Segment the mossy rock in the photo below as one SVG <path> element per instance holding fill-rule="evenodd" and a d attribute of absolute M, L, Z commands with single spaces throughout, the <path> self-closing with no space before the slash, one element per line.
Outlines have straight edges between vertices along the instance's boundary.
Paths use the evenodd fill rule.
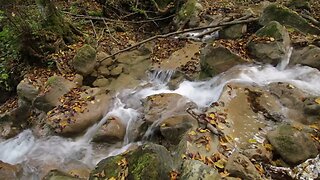
<path fill-rule="evenodd" d="M 127 179 L 132 180 L 147 180 L 151 179 L 160 180 L 170 179 L 169 176 L 172 166 L 172 160 L 168 150 L 162 146 L 150 143 L 139 147 L 136 149 L 125 154 L 107 158 L 99 162 L 94 170 L 90 173 L 90 180 L 106 180 L 112 178 L 118 178 L 122 174 L 127 172 Z M 127 162 L 127 166 L 121 166 L 121 162 Z"/>
<path fill-rule="evenodd" d="M 79 49 L 72 62 L 72 64 L 75 70 L 80 74 L 85 76 L 90 74 L 93 72 L 96 62 L 96 51 L 92 46 L 88 45 L 84 45 Z"/>
<path fill-rule="evenodd" d="M 290 26 L 304 33 L 309 34 L 316 34 L 314 35 L 320 34 L 320 29 L 308 23 L 308 21 L 300 16 L 298 13 L 290 9 L 280 5 L 276 4 L 271 4 L 265 8 L 259 20 L 260 24 L 265 25 L 272 21 L 277 21 L 281 24 L 283 25 Z"/>
<path fill-rule="evenodd" d="M 287 39 L 288 37 L 289 39 L 289 35 L 285 27 L 280 24 L 280 23 L 276 21 L 272 21 L 265 26 L 260 29 L 256 32 L 256 35 L 260 37 L 272 37 L 276 39 L 274 40 L 283 40 L 285 35 Z"/>
<path fill-rule="evenodd" d="M 45 180 L 78 180 L 80 179 L 72 176 L 72 175 L 56 170 L 52 170 L 42 179 Z"/>
<path fill-rule="evenodd" d="M 272 131 L 267 134 L 267 138 L 272 145 L 276 153 L 277 153 L 281 156 L 284 161 L 290 165 L 296 165 L 310 158 L 313 158 L 317 156 L 318 152 L 318 150 L 315 144 L 309 135 L 303 132 L 296 129 L 289 125 L 282 125 L 278 127 L 273 131 Z"/>
<path fill-rule="evenodd" d="M 298 9 L 308 9 L 309 11 L 310 7 L 310 0 L 292 0 L 288 3 L 288 7 Z"/>

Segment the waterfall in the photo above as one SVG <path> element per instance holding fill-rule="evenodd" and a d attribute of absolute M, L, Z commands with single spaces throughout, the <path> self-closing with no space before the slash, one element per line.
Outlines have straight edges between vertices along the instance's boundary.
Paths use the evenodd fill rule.
<path fill-rule="evenodd" d="M 280 62 L 277 66 L 278 69 L 280 70 L 284 70 L 287 66 L 289 64 L 293 49 L 293 47 L 290 47 L 290 46 L 285 49 L 287 49 L 285 54 L 281 61 Z"/>

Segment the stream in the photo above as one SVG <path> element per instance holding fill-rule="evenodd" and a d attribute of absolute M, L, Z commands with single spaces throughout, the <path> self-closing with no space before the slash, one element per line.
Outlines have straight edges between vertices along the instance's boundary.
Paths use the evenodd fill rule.
<path fill-rule="evenodd" d="M 22 164 L 24 171 L 23 179 L 40 179 L 42 170 L 47 167 L 58 167 L 62 169 L 79 163 L 85 166 L 92 168 L 101 160 L 109 156 L 113 156 L 123 152 L 131 146 L 140 144 L 142 142 L 133 142 L 131 135 L 130 135 L 133 130 L 131 125 L 139 121 L 141 100 L 151 95 L 162 93 L 176 93 L 186 97 L 191 101 L 198 105 L 198 107 L 203 108 L 218 100 L 226 84 L 232 82 L 251 84 L 261 86 L 265 86 L 274 82 L 287 82 L 304 91 L 314 95 L 320 96 L 320 72 L 316 69 L 305 66 L 295 66 L 286 68 L 287 62 L 283 62 L 276 67 L 269 65 L 244 65 L 236 66 L 221 74 L 209 80 L 197 82 L 183 81 L 177 89 L 172 90 L 166 85 L 174 71 L 157 71 L 148 75 L 148 80 L 141 82 L 141 85 L 133 89 L 125 90 L 117 94 L 113 106 L 101 121 L 89 128 L 83 136 L 72 139 L 55 136 L 41 138 L 37 138 L 30 129 L 24 131 L 15 137 L 1 142 L 0 145 L 0 160 L 12 164 Z M 126 133 L 123 144 L 104 146 L 100 146 L 91 142 L 93 137 L 99 128 L 107 121 L 110 116 L 116 116 L 123 120 L 122 123 L 126 125 Z"/>

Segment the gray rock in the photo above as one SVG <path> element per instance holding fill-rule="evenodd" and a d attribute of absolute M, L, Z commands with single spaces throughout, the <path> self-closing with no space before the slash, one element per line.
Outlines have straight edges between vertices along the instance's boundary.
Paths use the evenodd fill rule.
<path fill-rule="evenodd" d="M 19 97 L 20 98 L 26 101 L 31 102 L 38 96 L 39 92 L 40 92 L 38 87 L 36 87 L 30 83 L 29 83 L 27 79 L 24 79 L 18 84 L 17 89 L 17 93 Z"/>
<path fill-rule="evenodd" d="M 235 177 L 239 177 L 239 178 L 251 180 L 262 179 L 259 173 L 256 169 L 254 165 L 252 163 L 247 157 L 243 155 L 238 153 L 239 152 L 234 152 L 229 158 L 225 168 L 230 174 L 230 176 Z"/>
<path fill-rule="evenodd" d="M 200 60 L 202 73 L 201 77 L 210 77 L 218 74 L 223 72 L 236 65 L 247 63 L 247 61 L 224 47 L 219 45 L 217 46 L 212 46 L 212 44 L 208 44 L 206 47 L 201 50 Z"/>
<path fill-rule="evenodd" d="M 275 130 L 271 131 L 267 134 L 267 138 L 272 145 L 274 149 L 282 158 L 285 162 L 291 165 L 296 165 L 308 159 L 309 158 L 313 158 L 317 156 L 318 152 L 317 148 L 315 144 L 309 135 L 292 127 L 289 125 L 279 125 Z"/>
<path fill-rule="evenodd" d="M 125 125 L 123 125 L 120 119 L 116 117 L 111 117 L 98 131 L 95 135 L 93 139 L 93 141 L 98 142 L 104 142 L 111 143 L 122 142 L 124 138 L 126 130 L 126 129 Z"/>
<path fill-rule="evenodd" d="M 290 0 L 288 3 L 288 5 L 290 8 L 299 9 L 305 9 L 310 10 L 310 0 Z"/>
<path fill-rule="evenodd" d="M 289 49 L 290 43 L 290 39 L 289 34 L 284 26 L 275 21 L 272 21 L 256 32 L 257 37 L 268 37 L 273 38 L 273 41 L 257 41 L 253 40 L 248 43 L 248 49 L 250 50 L 250 54 L 259 61 L 263 62 L 264 63 L 269 63 L 275 65 L 279 63 L 285 56 Z"/>
<path fill-rule="evenodd" d="M 201 4 L 196 0 L 187 0 L 180 9 L 176 16 L 175 15 L 174 22 L 175 24 L 178 29 L 182 28 L 186 25 L 188 25 L 188 27 L 195 27 L 199 25 L 200 21 L 199 13 L 201 12 L 203 8 Z"/>
<path fill-rule="evenodd" d="M 96 58 L 98 62 L 101 62 L 101 65 L 104 66 L 109 66 L 113 64 L 113 59 L 111 58 L 107 58 L 107 59 L 105 58 L 109 56 L 109 54 L 100 51 L 100 52 L 97 53 L 97 57 Z"/>
<path fill-rule="evenodd" d="M 7 180 L 20 179 L 21 175 L 22 175 L 23 171 L 22 167 L 19 165 L 13 165 L 0 161 L 0 179 L 5 180 Z"/>
<path fill-rule="evenodd" d="M 105 77 L 109 76 L 110 75 L 110 71 L 109 71 L 108 67 L 104 66 L 100 66 L 102 67 L 99 67 L 97 71 L 98 71 L 98 73 Z"/>
<path fill-rule="evenodd" d="M 180 179 L 183 180 L 217 180 L 221 179 L 219 172 L 216 169 L 206 165 L 199 161 L 195 160 L 185 160 L 182 166 L 181 175 Z"/>
<path fill-rule="evenodd" d="M 77 53 L 73 59 L 72 64 L 73 68 L 79 73 L 85 76 L 88 75 L 93 72 L 96 62 L 96 50 L 92 47 L 89 45 L 84 45 L 79 49 Z"/>
<path fill-rule="evenodd" d="M 110 72 L 110 75 L 114 76 L 118 76 L 119 75 L 123 72 L 124 66 L 120 64 L 117 65 L 117 66 L 113 68 Z"/>
<path fill-rule="evenodd" d="M 291 59 L 290 64 L 294 65 L 295 64 L 300 64 L 308 66 L 319 69 L 320 71 L 320 48 L 316 46 L 312 45 L 309 45 L 309 46 L 299 49 L 295 49 L 293 50 Z"/>
<path fill-rule="evenodd" d="M 275 4 L 271 4 L 265 8 L 261 16 L 260 17 L 259 21 L 262 25 L 266 25 L 270 22 L 273 21 L 277 21 L 281 24 L 283 25 L 290 26 L 304 33 L 308 34 L 316 34 L 314 35 L 320 34 L 320 29 L 317 27 L 310 25 L 306 19 L 302 18 L 299 14 L 294 11 L 280 5 Z"/>
<path fill-rule="evenodd" d="M 68 80 L 61 76 L 52 76 L 47 80 L 46 85 L 48 89 L 43 95 L 37 97 L 34 101 L 34 105 L 37 109 L 45 111 L 49 111 L 55 107 L 56 106 L 60 104 L 59 99 L 61 97 L 65 94 L 69 92 L 71 89 L 77 87 L 77 83 Z"/>
<path fill-rule="evenodd" d="M 219 37 L 226 39 L 236 39 L 240 38 L 247 33 L 247 25 L 245 24 L 236 24 L 221 30 L 220 32 L 219 30 Z"/>

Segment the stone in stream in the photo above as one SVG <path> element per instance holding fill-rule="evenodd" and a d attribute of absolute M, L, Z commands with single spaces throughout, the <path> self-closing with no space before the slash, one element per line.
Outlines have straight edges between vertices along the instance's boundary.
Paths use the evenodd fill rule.
<path fill-rule="evenodd" d="M 53 129 L 55 133 L 66 136 L 75 135 L 81 133 L 86 129 L 92 125 L 100 120 L 108 109 L 111 99 L 109 95 L 105 94 L 105 92 L 98 88 L 90 88 L 84 92 L 80 95 L 81 97 L 76 101 L 84 101 L 83 105 L 79 106 L 71 107 L 70 106 L 71 110 L 66 111 L 58 105 L 50 114 L 49 112 L 45 120 L 46 124 Z"/>
<path fill-rule="evenodd" d="M 266 25 L 272 21 L 276 21 L 283 25 L 292 27 L 306 34 L 313 34 L 315 35 L 320 34 L 320 29 L 317 27 L 310 24 L 309 24 L 307 20 L 303 18 L 296 12 L 280 5 L 276 4 L 271 4 L 265 8 L 259 20 L 260 24 L 265 25 Z"/>
<path fill-rule="evenodd" d="M 77 52 L 71 63 L 74 69 L 80 74 L 85 76 L 88 75 L 93 72 L 96 62 L 96 50 L 92 47 L 89 45 L 83 45 Z"/>
<path fill-rule="evenodd" d="M 99 78 L 95 80 L 92 85 L 96 87 L 107 87 L 110 83 L 110 81 L 106 78 Z"/>
<path fill-rule="evenodd" d="M 61 76 L 53 76 L 49 78 L 48 79 L 46 83 L 46 88 L 48 89 L 45 93 L 38 96 L 34 99 L 33 105 L 38 109 L 47 112 L 54 108 L 54 107 L 59 105 L 61 104 L 59 100 L 63 95 L 67 93 L 73 88 L 78 87 L 77 83 L 68 80 Z"/>
<path fill-rule="evenodd" d="M 89 180 L 105 180 L 113 178 L 118 179 L 128 179 L 139 180 L 141 179 L 168 180 L 171 178 L 169 176 L 172 169 L 173 164 L 171 155 L 167 149 L 160 145 L 149 143 L 139 147 L 135 149 L 120 155 L 109 157 L 101 161 L 97 164 L 95 169 L 91 172 Z"/>
<path fill-rule="evenodd" d="M 230 175 L 230 176 L 235 177 L 237 177 L 243 179 L 251 180 L 262 179 L 262 178 L 257 170 L 251 161 L 245 156 L 237 152 L 234 152 L 229 158 L 225 168 Z"/>
<path fill-rule="evenodd" d="M 67 173 L 62 172 L 58 170 L 52 170 L 41 180 L 84 180 L 84 179 L 76 177 L 73 176 Z"/>
<path fill-rule="evenodd" d="M 201 69 L 201 73 L 200 77 L 205 78 L 214 76 L 218 74 L 226 71 L 232 67 L 236 65 L 247 63 L 249 62 L 221 45 L 217 45 L 207 44 L 201 51 L 200 59 Z"/>
<path fill-rule="evenodd" d="M 114 143 L 123 141 L 126 132 L 126 128 L 125 125 L 123 125 L 120 119 L 116 117 L 112 117 L 103 125 L 99 129 L 93 138 L 93 141 L 97 142 L 101 142 Z"/>
<path fill-rule="evenodd" d="M 211 167 L 205 164 L 200 161 L 196 160 L 185 160 L 183 163 L 181 173 L 181 175 L 179 179 L 184 180 L 220 180 L 221 178 L 221 177 L 217 169 Z"/>
<path fill-rule="evenodd" d="M 313 158 L 317 156 L 318 152 L 318 150 L 315 144 L 309 135 L 304 132 L 298 130 L 289 125 L 279 125 L 275 130 L 271 131 L 267 134 L 267 138 L 272 145 L 276 153 L 280 155 L 283 160 L 290 165 L 296 165 L 310 158 Z"/>
<path fill-rule="evenodd" d="M 18 84 L 17 89 L 17 93 L 19 97 L 20 98 L 31 103 L 33 102 L 33 101 L 38 95 L 40 91 L 38 87 L 34 86 L 32 83 L 28 82 L 28 79 L 24 79 Z"/>
<path fill-rule="evenodd" d="M 3 180 L 10 180 L 19 179 L 23 173 L 23 170 L 21 166 L 19 165 L 13 165 L 0 161 L 0 179 Z"/>
<path fill-rule="evenodd" d="M 295 48 L 292 53 L 292 57 L 290 63 L 292 65 L 299 64 L 308 66 L 319 69 L 320 71 L 320 48 L 316 46 L 312 45 L 309 45 L 309 46 L 301 48 Z"/>
<path fill-rule="evenodd" d="M 290 43 L 290 39 L 289 34 L 285 27 L 283 26 L 279 23 L 275 21 L 271 21 L 271 22 L 267 24 L 262 28 L 257 31 L 256 34 L 257 37 L 267 37 L 271 39 L 268 41 L 256 39 L 251 40 L 248 44 L 248 49 L 250 50 L 250 54 L 259 61 L 260 61 L 267 64 L 268 63 L 275 65 L 276 65 L 281 62 L 281 61 L 285 56 L 289 49 Z"/>

